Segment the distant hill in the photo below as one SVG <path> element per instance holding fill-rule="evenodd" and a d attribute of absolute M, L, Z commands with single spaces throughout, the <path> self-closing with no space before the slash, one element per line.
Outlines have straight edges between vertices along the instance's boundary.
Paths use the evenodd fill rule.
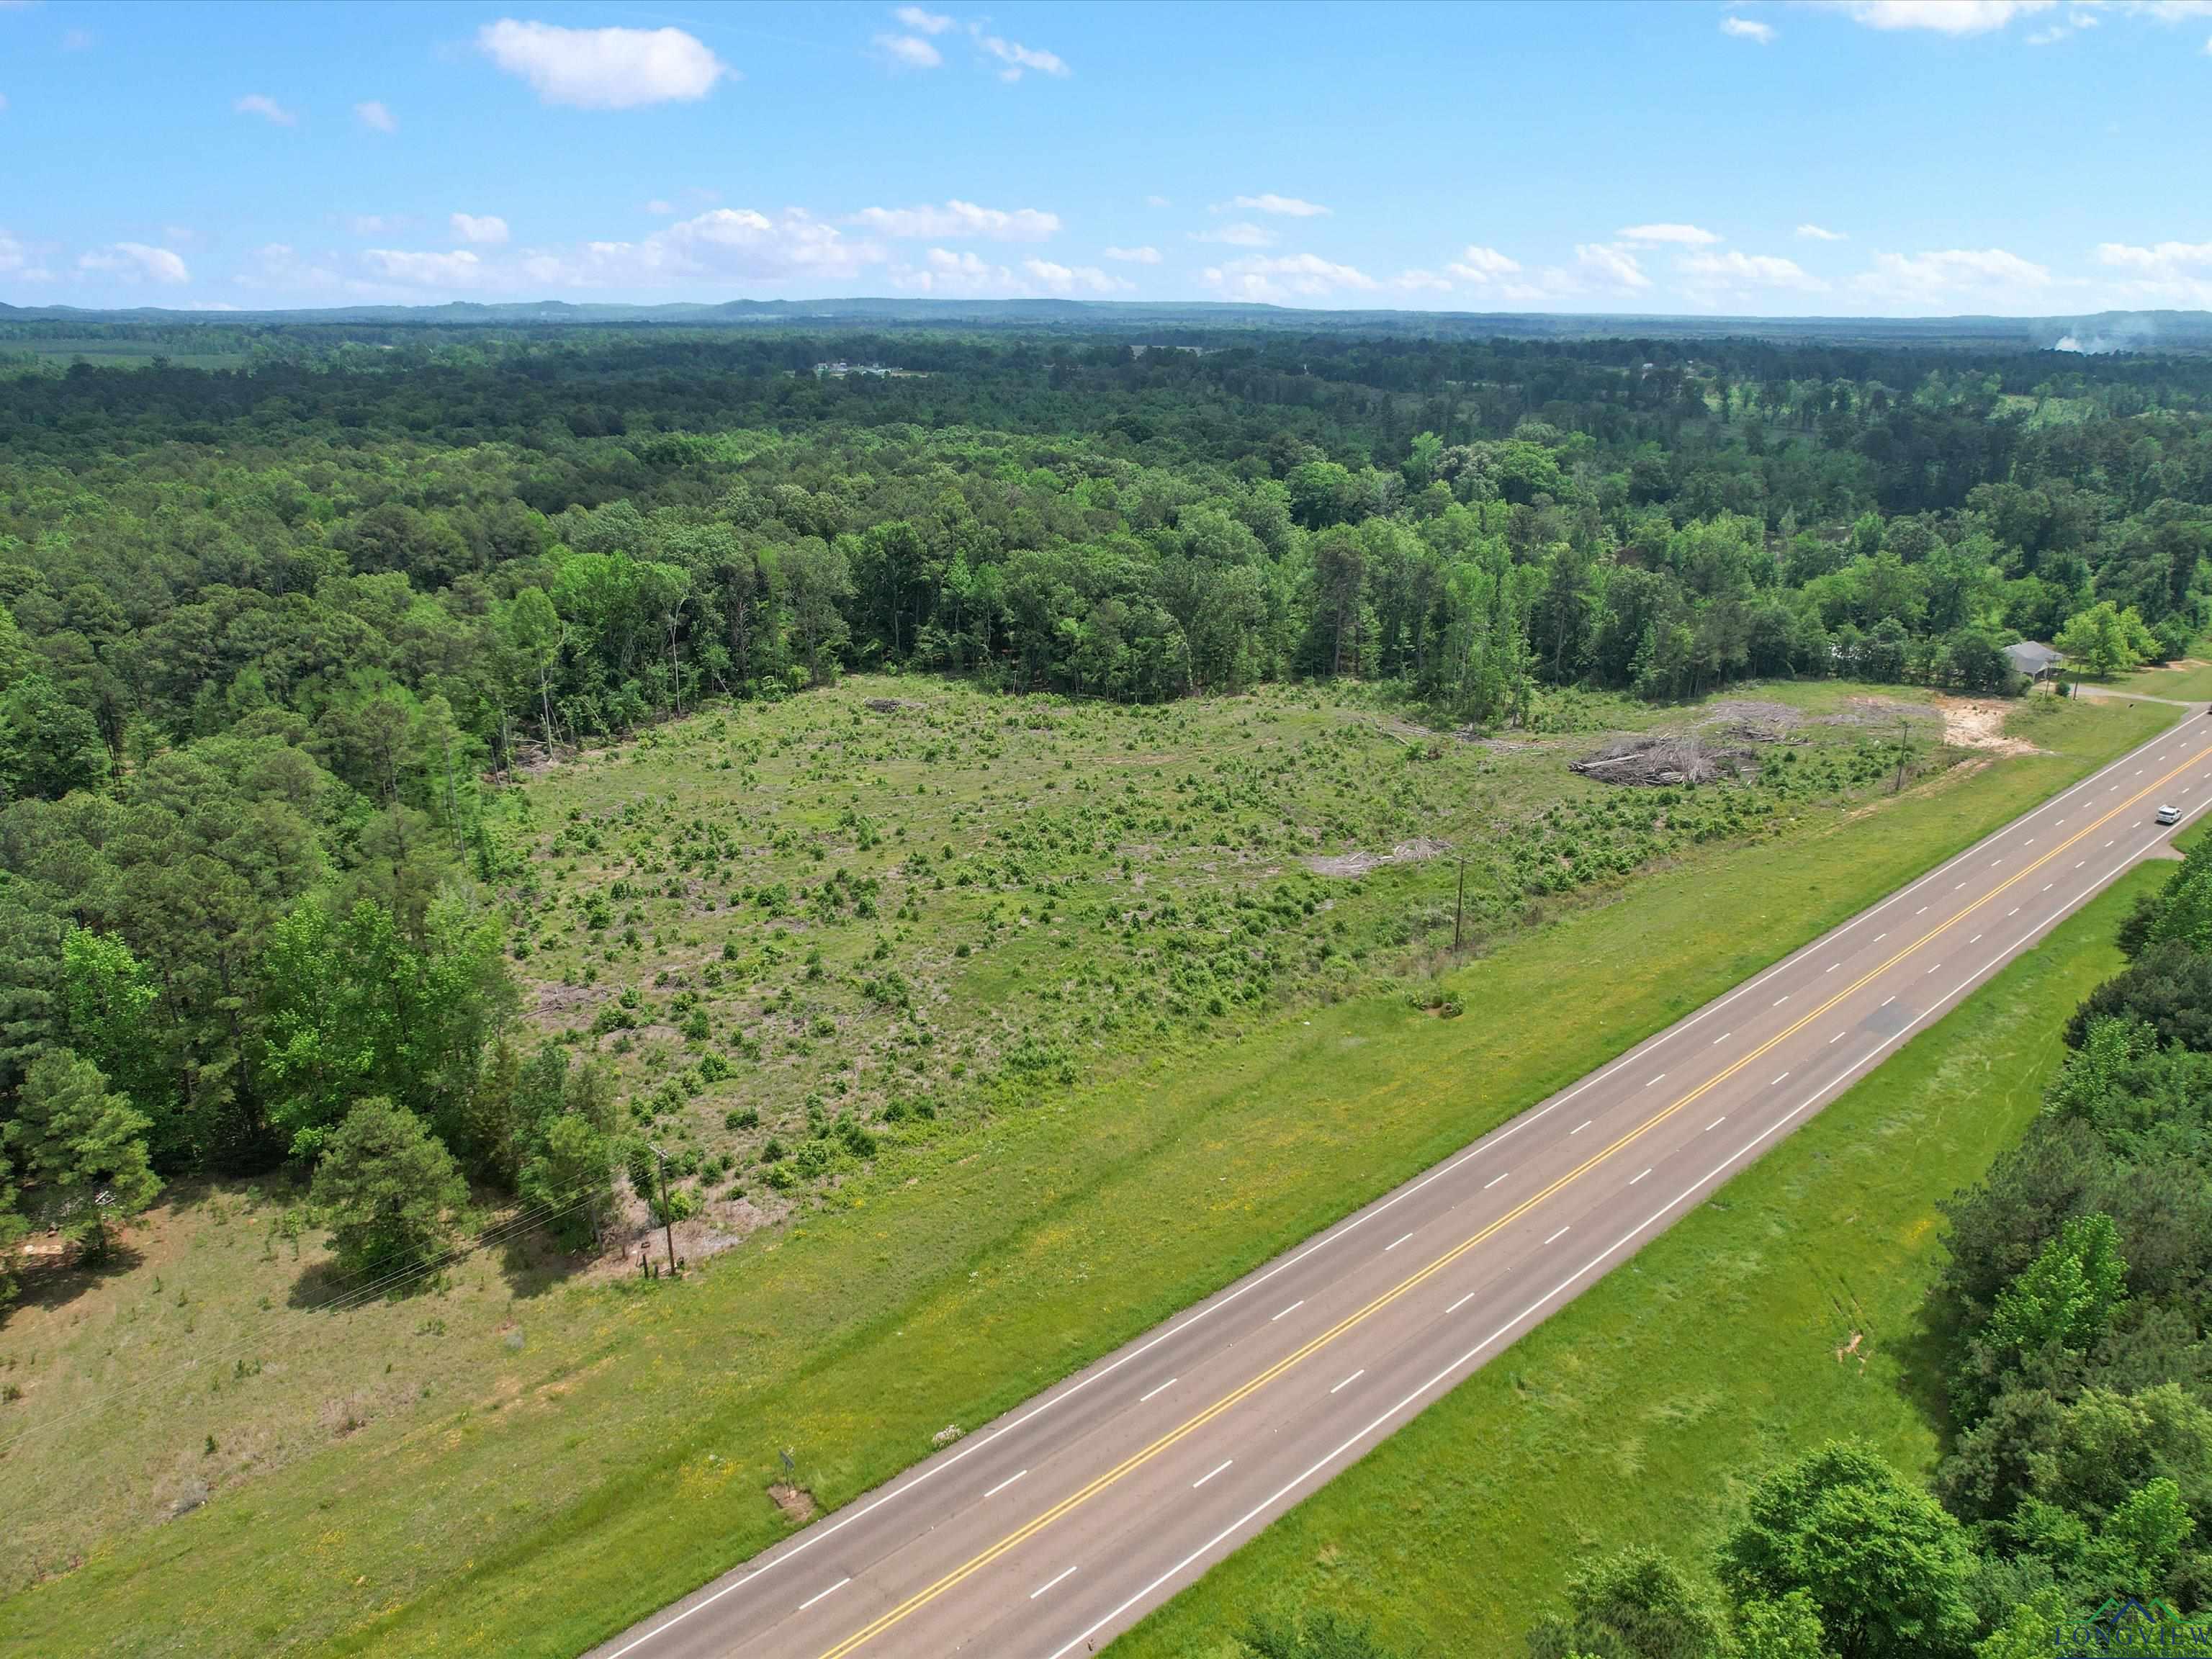
<path fill-rule="evenodd" d="M 2212 312 L 2118 312 L 2033 318 L 1770 318 L 1303 309 L 1244 303 L 925 299 L 860 297 L 646 305 L 550 301 L 259 311 L 112 310 L 0 305 L 0 324 L 278 326 L 527 327 L 533 325 L 913 326 L 1106 331 L 1174 328 L 1278 330 L 1436 337 L 1692 339 L 1750 337 L 1796 342 L 1985 345 L 2095 352 L 2129 350 L 2212 351 Z"/>

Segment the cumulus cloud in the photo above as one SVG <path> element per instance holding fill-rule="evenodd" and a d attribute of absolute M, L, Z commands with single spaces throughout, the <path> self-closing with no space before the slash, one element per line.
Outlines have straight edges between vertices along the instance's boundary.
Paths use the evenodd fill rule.
<path fill-rule="evenodd" d="M 260 94 L 251 94 L 239 97 L 233 106 L 236 112 L 257 115 L 276 125 L 289 126 L 296 125 L 296 113 L 282 106 L 274 98 Z"/>
<path fill-rule="evenodd" d="M 825 281 L 844 281 L 884 256 L 875 245 L 845 238 L 836 227 L 794 208 L 774 216 L 752 210 L 716 209 L 665 228 L 636 241 L 592 241 L 570 250 L 529 251 L 523 254 L 515 267 L 529 283 L 542 286 L 599 288 L 661 287 L 676 283 L 775 283 L 804 276 Z"/>
<path fill-rule="evenodd" d="M 344 285 L 337 271 L 301 256 L 291 244 L 270 243 L 256 249 L 234 278 L 240 286 L 258 290 L 270 290 L 289 294 L 335 289 Z"/>
<path fill-rule="evenodd" d="M 1054 53 L 992 35 L 978 34 L 977 44 L 988 55 L 1000 63 L 1000 78 L 1007 82 L 1018 82 L 1029 70 L 1061 79 L 1073 74 L 1068 65 Z"/>
<path fill-rule="evenodd" d="M 692 101 L 704 97 L 721 78 L 733 73 L 697 38 L 677 27 L 579 29 L 502 17 L 478 30 L 477 46 L 502 70 L 527 81 L 545 104 L 600 110 L 626 109 L 665 101 Z"/>
<path fill-rule="evenodd" d="M 121 241 L 82 254 L 77 262 L 80 270 L 115 275 L 127 281 L 149 280 L 166 285 L 183 284 L 190 280 L 190 271 L 182 258 L 172 250 L 133 241 Z"/>
<path fill-rule="evenodd" d="M 1977 34 L 2003 28 L 2018 17 L 2052 9 L 2057 0 L 1844 0 L 1844 8 L 1856 21 L 1870 27 L 1888 31 L 1925 30 L 1956 36 Z"/>
<path fill-rule="evenodd" d="M 472 289 L 482 285 L 492 273 L 477 254 L 467 248 L 444 252 L 369 248 L 362 256 L 365 267 L 385 281 L 403 285 L 442 290 Z"/>
<path fill-rule="evenodd" d="M 1032 258 L 1023 262 L 1021 269 L 1029 278 L 1049 294 L 1064 295 L 1082 292 L 1100 294 L 1130 290 L 1135 286 L 1126 279 L 1091 266 L 1073 267 Z"/>
<path fill-rule="evenodd" d="M 1163 258 L 1158 248 L 1149 245 L 1133 247 L 1107 246 L 1103 252 L 1105 258 L 1115 261 L 1148 264 L 1159 264 Z"/>
<path fill-rule="evenodd" d="M 1686 254 L 1677 266 L 1686 289 L 1695 296 L 1707 296 L 1717 292 L 1740 293 L 1749 290 L 1778 289 L 1817 292 L 1827 285 L 1805 271 L 1793 261 L 1778 256 L 1751 255 L 1732 250 L 1723 252 L 1702 251 Z"/>
<path fill-rule="evenodd" d="M 924 69 L 939 67 L 943 62 L 942 53 L 929 40 L 919 35 L 878 33 L 874 38 L 876 46 L 893 61 L 907 67 Z"/>
<path fill-rule="evenodd" d="M 507 242 L 509 228 L 505 219 L 497 216 L 477 216 L 456 211 L 449 216 L 450 228 L 454 236 L 462 241 L 480 246 L 499 246 Z"/>
<path fill-rule="evenodd" d="M 2098 27 L 2099 19 L 2093 14 L 2077 9 L 2063 19 L 2026 37 L 2027 44 L 2034 46 L 2043 46 L 2057 43 L 2082 30 Z"/>
<path fill-rule="evenodd" d="M 1878 252 L 1871 268 L 1856 278 L 1853 285 L 1882 301 L 1905 307 L 1954 301 L 1968 296 L 2006 307 L 2027 292 L 2049 287 L 2052 279 L 2049 269 L 2000 248 L 1933 251 L 1910 255 Z"/>
<path fill-rule="evenodd" d="M 397 132 L 397 122 L 386 105 L 379 100 L 365 100 L 354 105 L 354 113 L 361 125 L 373 131 L 387 134 Z"/>
<path fill-rule="evenodd" d="M 1448 268 L 1452 274 L 1477 283 L 1487 283 L 1496 279 L 1518 273 L 1522 269 L 1518 262 L 1490 247 L 1470 244 Z"/>
<path fill-rule="evenodd" d="M 1249 222 L 1236 222 L 1220 227 L 1210 232 L 1193 234 L 1193 240 L 1236 246 L 1261 247 L 1273 246 L 1276 240 L 1273 233 L 1257 224 Z"/>
<path fill-rule="evenodd" d="M 956 21 L 950 15 L 932 13 L 919 6 L 904 5 L 897 8 L 893 14 L 897 21 L 907 29 L 924 35 L 937 35 L 951 29 Z"/>
<path fill-rule="evenodd" d="M 0 280 L 21 283 L 41 283 L 52 281 L 52 272 L 46 267 L 33 249 L 4 229 L 0 229 Z"/>
<path fill-rule="evenodd" d="M 1632 290 L 1647 289 L 1651 284 L 1635 252 L 1617 245 L 1586 244 L 1575 246 L 1575 258 L 1578 270 L 1603 286 Z"/>
<path fill-rule="evenodd" d="M 1621 240 L 1644 246 L 1668 245 L 1698 246 L 1711 246 L 1723 240 L 1720 236 L 1695 225 L 1679 223 L 1651 223 L 1625 228 L 1615 233 Z"/>
<path fill-rule="evenodd" d="M 2096 250 L 2098 260 L 2104 264 L 2155 273 L 2168 273 L 2191 265 L 2212 265 L 2212 242 L 2195 244 L 2166 241 L 2148 246 L 2112 243 L 2100 244 Z"/>
<path fill-rule="evenodd" d="M 1731 15 L 1723 17 L 1719 23 L 1720 31 L 1729 37 L 1752 40 L 1762 46 L 1771 44 L 1778 33 L 1771 26 L 1763 22 Z"/>
<path fill-rule="evenodd" d="M 1285 216 L 1308 217 L 1328 215 L 1332 210 L 1326 206 L 1299 198 L 1269 192 L 1255 195 L 1239 195 L 1227 204 L 1217 206 L 1214 210 L 1219 212 L 1233 208 Z"/>
<path fill-rule="evenodd" d="M 1232 298 L 1256 301 L 1272 301 L 1291 297 L 1322 298 L 1346 289 L 1369 293 L 1382 285 L 1354 266 L 1334 263 L 1309 253 L 1275 257 L 1258 256 L 1227 262 L 1202 272 L 1205 285 Z"/>
<path fill-rule="evenodd" d="M 1848 240 L 1847 235 L 1811 222 L 1806 222 L 1796 227 L 1795 234 L 1798 238 L 1825 242 L 1837 242 Z"/>
<path fill-rule="evenodd" d="M 851 216 L 847 222 L 864 227 L 888 237 L 918 240 L 968 239 L 1012 241 L 1043 241 L 1060 231 L 1062 224 L 1056 214 L 1029 208 L 1010 210 L 988 208 L 955 198 L 945 203 L 900 209 L 872 207 Z"/>

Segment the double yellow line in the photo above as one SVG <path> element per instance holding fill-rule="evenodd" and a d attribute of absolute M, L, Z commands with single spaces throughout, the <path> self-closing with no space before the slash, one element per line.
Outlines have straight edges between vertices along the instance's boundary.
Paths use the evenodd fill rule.
<path fill-rule="evenodd" d="M 820 1659 L 842 1659 L 971 1577 L 1047 1527 L 1201 1429 L 1269 1383 L 1404 1297 L 1522 1217 L 1756 1061 L 1893 967 L 2211 754 L 2208 745 L 1995 888 L 1863 975 L 1779 1033 L 1637 1126 L 1523 1202 L 1201 1411 L 826 1651 Z"/>

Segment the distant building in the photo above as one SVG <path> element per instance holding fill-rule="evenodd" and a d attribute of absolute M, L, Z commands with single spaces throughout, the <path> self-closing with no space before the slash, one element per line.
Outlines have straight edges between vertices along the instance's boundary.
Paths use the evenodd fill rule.
<path fill-rule="evenodd" d="M 2064 660 L 2063 654 L 2046 644 L 2030 641 L 2021 641 L 2004 648 L 2003 653 L 2013 668 L 2033 683 L 2045 680 Z"/>

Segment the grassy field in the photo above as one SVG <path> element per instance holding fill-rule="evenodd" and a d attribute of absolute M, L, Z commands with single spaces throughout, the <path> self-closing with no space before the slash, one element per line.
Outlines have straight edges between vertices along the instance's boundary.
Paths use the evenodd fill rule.
<path fill-rule="evenodd" d="M 1940 1255 L 1939 1203 L 2020 1138 L 2063 1054 L 2060 1030 L 2076 1003 L 2122 963 L 2112 937 L 2136 897 L 2168 872 L 2141 866 L 1696 1211 L 1110 1649 L 1128 1659 L 1237 1659 L 1236 1634 L 1254 1615 L 1331 1607 L 1367 1620 L 1395 1653 L 1507 1659 L 1584 1555 L 1656 1540 L 1700 1571 L 1748 1483 L 1773 1464 L 1835 1437 L 1863 1436 L 1909 1471 L 1931 1468 L 1938 1445 L 1920 1315 Z"/>
<path fill-rule="evenodd" d="M 335 1317 L 297 1305 L 319 1247 L 281 1191 L 189 1194 L 142 1238 L 137 1263 L 11 1318 L 1 1337 L 1 1485 L 17 1564 L 46 1578 L 0 1605 L 0 1644 L 19 1652 L 570 1652 L 775 1538 L 787 1523 L 765 1494 L 784 1445 L 818 1501 L 840 1504 L 926 1451 L 933 1431 L 1006 1407 L 1498 1122 L 2158 728 L 2172 710 L 2041 702 L 2018 709 L 2015 730 L 2050 752 L 1950 766 L 1893 799 L 1881 793 L 1884 732 L 1859 729 L 1846 688 L 1758 692 L 1846 718 L 1726 802 L 1603 791 L 1564 772 L 1562 750 L 1434 744 L 1377 711 L 1291 696 L 1176 711 L 1066 710 L 1045 702 L 878 711 L 884 684 L 692 723 L 534 786 L 515 902 L 538 917 L 525 969 L 544 976 L 536 1018 L 610 1054 L 661 1133 L 690 1131 L 714 1221 L 760 1197 L 781 1216 L 684 1281 L 646 1286 L 531 1258 L 471 1261 L 433 1291 Z M 1439 862 L 1387 864 L 1357 883 L 1310 874 L 1300 860 L 1390 850 L 1403 811 L 1471 842 L 1470 890 L 1566 825 L 1580 838 L 1543 852 L 1564 892 L 1488 905 L 1489 951 L 1448 976 L 1474 1016 L 1443 1023 L 1409 1012 L 1398 975 L 1429 970 L 1449 890 Z M 871 1116 L 872 1153 L 845 1145 L 786 1189 L 767 1180 L 766 1139 Z M 1223 994 L 1222 955 L 1242 897 L 1291 901 L 1232 961 L 1267 966 L 1259 1000 Z M 1080 957 L 1154 999 L 1124 1013 L 1049 971 Z M 763 1121 L 735 1129 L 704 1054 L 743 1073 Z M 618 985 L 708 1033 L 661 1018 L 593 1030 Z M 1583 848 L 1640 849 L 1638 874 L 1568 878 Z M 1008 1062 L 1024 1037 L 1075 1054 L 1074 1077 Z M 852 896 L 794 918 L 799 874 Z M 1552 799 L 1499 828 L 1486 815 L 1548 787 Z M 897 970 L 910 994 L 888 1004 L 856 982 Z M 882 1118 L 893 1100 L 927 1094 L 938 1115 Z M 1152 921 L 1163 888 L 1187 916 Z"/>
<path fill-rule="evenodd" d="M 2183 664 L 2148 667 L 2113 679 L 2109 685 L 2115 691 L 2164 697 L 2187 702 L 2212 702 L 2212 665 L 2193 659 Z"/>

